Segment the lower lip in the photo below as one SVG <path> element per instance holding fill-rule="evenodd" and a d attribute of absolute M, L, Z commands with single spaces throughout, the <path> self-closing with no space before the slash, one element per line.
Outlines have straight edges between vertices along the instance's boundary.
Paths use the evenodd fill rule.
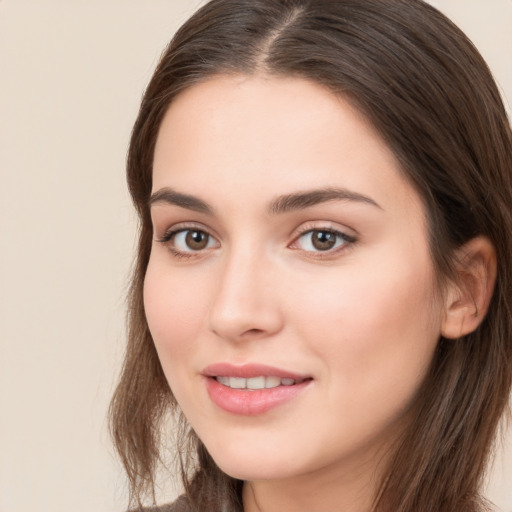
<path fill-rule="evenodd" d="M 234 389 L 228 387 L 221 384 L 214 378 L 206 378 L 206 385 L 208 393 L 212 401 L 219 407 L 227 412 L 238 415 L 249 416 L 260 415 L 285 403 L 291 400 L 305 390 L 312 381 L 307 380 L 295 385 L 287 386 L 280 386 L 258 390 Z"/>

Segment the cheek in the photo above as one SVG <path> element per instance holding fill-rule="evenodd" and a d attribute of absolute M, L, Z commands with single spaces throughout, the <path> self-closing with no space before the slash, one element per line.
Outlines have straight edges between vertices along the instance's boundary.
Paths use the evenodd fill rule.
<path fill-rule="evenodd" d="M 144 307 L 149 328 L 166 375 L 170 372 L 170 366 L 180 367 L 180 362 L 190 354 L 194 352 L 202 322 L 206 316 L 201 298 L 206 295 L 197 287 L 198 283 L 191 283 L 183 273 L 175 272 L 166 268 L 157 261 L 150 260 L 144 282 Z"/>
<path fill-rule="evenodd" d="M 301 327 L 306 338 L 310 340 L 310 348 L 325 361 L 325 369 L 341 389 L 351 389 L 354 396 L 365 396 L 370 400 L 380 398 L 387 390 L 399 400 L 406 400 L 408 395 L 419 385 L 431 361 L 440 332 L 440 311 L 436 311 L 436 304 L 434 300 L 433 275 L 429 261 L 418 255 L 413 265 L 404 260 L 393 265 L 383 259 L 360 268 L 340 269 L 339 279 L 316 281 L 316 290 L 301 295 L 308 298 L 306 303 L 294 306 L 301 311 Z"/>

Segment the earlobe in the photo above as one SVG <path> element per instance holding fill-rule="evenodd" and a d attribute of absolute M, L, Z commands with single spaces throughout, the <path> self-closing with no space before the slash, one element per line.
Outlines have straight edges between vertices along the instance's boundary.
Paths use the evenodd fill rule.
<path fill-rule="evenodd" d="M 446 338 L 455 339 L 464 336 L 477 329 L 487 312 L 493 292 L 496 279 L 497 267 L 496 255 L 494 247 L 486 237 L 480 236 L 473 239 L 457 250 L 456 275 L 456 281 L 450 283 L 445 295 L 445 312 L 440 334 Z"/>

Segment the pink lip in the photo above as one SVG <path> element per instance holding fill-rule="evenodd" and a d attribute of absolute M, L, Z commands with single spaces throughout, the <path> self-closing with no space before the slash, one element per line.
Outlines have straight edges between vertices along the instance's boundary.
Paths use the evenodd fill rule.
<path fill-rule="evenodd" d="M 262 376 L 273 376 L 281 378 L 290 378 L 298 381 L 310 378 L 309 376 L 295 373 L 275 367 L 261 364 L 253 364 L 235 365 L 228 363 L 217 363 L 208 366 L 202 370 L 201 374 L 208 377 L 225 376 L 247 378 Z"/>
<path fill-rule="evenodd" d="M 260 415 L 291 400 L 304 391 L 311 384 L 312 378 L 266 365 L 252 364 L 237 366 L 225 363 L 220 363 L 209 366 L 203 370 L 202 374 L 205 378 L 205 385 L 210 398 L 218 407 L 231 414 L 247 416 Z M 216 381 L 215 376 L 223 376 L 249 378 L 260 376 L 275 376 L 281 378 L 288 378 L 296 380 L 296 384 L 288 386 L 280 386 L 272 388 L 258 390 L 232 389 Z"/>

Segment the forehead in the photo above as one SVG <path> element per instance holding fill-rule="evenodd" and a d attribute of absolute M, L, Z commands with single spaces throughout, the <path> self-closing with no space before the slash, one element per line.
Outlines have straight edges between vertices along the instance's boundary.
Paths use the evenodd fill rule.
<path fill-rule="evenodd" d="M 363 193 L 376 195 L 386 202 L 395 200 L 399 188 L 405 196 L 414 192 L 402 176 L 396 157 L 366 118 L 347 100 L 334 94 L 323 86 L 305 79 L 261 76 L 219 76 L 191 87 L 179 95 L 171 105 L 164 118 L 158 135 L 154 158 L 153 191 L 169 186 L 182 188 L 187 193 L 201 191 L 210 195 L 213 189 L 220 191 L 238 189 L 239 194 L 265 190 L 274 195 L 300 189 L 343 186 Z"/>

